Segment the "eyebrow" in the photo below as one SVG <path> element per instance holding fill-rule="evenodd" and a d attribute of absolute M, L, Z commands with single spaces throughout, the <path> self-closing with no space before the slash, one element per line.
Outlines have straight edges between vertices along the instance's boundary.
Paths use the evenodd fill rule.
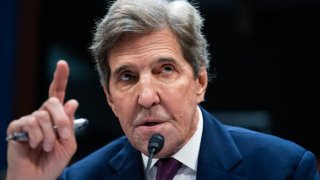
<path fill-rule="evenodd" d="M 131 63 L 129 64 L 120 65 L 120 66 L 115 68 L 115 69 L 112 73 L 112 75 L 116 76 L 115 77 L 123 71 L 130 68 L 130 67 L 134 67 L 134 65 L 132 65 Z M 176 59 L 169 57 L 161 57 L 155 62 L 158 63 L 169 63 L 178 64 Z"/>
<path fill-rule="evenodd" d="M 158 63 L 170 63 L 177 64 L 177 60 L 173 58 L 169 57 L 160 57 L 157 62 Z"/>
<path fill-rule="evenodd" d="M 131 68 L 131 65 L 125 64 L 126 65 L 122 65 L 116 68 L 112 73 L 115 77 L 123 71 L 129 68 L 130 66 Z"/>

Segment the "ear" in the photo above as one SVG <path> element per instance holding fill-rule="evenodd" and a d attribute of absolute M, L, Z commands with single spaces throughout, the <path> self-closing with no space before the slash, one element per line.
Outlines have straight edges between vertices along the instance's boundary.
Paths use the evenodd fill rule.
<path fill-rule="evenodd" d="M 207 72 L 206 68 L 201 68 L 199 72 L 199 75 L 196 81 L 197 81 L 197 89 L 196 93 L 198 98 L 196 99 L 198 99 L 198 103 L 201 103 L 204 99 L 205 94 L 207 86 L 208 81 Z"/>
<path fill-rule="evenodd" d="M 117 113 L 113 99 L 111 95 L 107 89 L 108 88 L 104 85 L 103 84 L 103 89 L 107 100 L 108 104 L 111 108 L 115 115 L 116 117 L 117 115 Z"/>

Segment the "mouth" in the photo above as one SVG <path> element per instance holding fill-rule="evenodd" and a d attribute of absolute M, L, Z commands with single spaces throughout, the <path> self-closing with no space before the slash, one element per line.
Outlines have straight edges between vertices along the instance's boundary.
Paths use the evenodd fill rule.
<path fill-rule="evenodd" d="M 153 121 L 147 120 L 143 122 L 137 126 L 137 130 L 142 132 L 142 134 L 146 134 L 148 135 L 152 134 L 156 132 L 162 132 L 160 131 L 164 128 L 162 127 L 167 123 L 164 121 L 159 121 L 151 120 Z"/>
<path fill-rule="evenodd" d="M 155 126 L 161 124 L 161 122 L 146 122 L 141 125 L 142 126 Z"/>

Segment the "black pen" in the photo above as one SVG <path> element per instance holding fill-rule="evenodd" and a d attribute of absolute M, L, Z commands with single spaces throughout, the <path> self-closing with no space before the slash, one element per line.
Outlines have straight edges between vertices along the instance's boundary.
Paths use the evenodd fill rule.
<path fill-rule="evenodd" d="M 25 132 L 16 132 L 6 138 L 6 141 L 14 140 L 15 141 L 28 141 L 29 139 L 28 134 Z M 74 122 L 74 129 L 75 133 L 76 133 L 82 130 L 87 126 L 88 122 L 88 120 L 84 118 L 78 118 L 80 119 L 75 119 Z M 52 127 L 56 130 L 57 128 L 56 126 Z"/>

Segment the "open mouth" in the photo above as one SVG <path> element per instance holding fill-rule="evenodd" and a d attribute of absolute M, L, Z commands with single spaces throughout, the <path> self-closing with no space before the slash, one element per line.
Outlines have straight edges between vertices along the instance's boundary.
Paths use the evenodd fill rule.
<path fill-rule="evenodd" d="M 148 136 L 150 136 L 155 133 L 157 132 L 161 132 L 166 124 L 166 122 L 164 121 L 145 121 L 145 122 L 137 126 L 137 130 L 141 132 L 139 133 L 146 134 Z"/>
<path fill-rule="evenodd" d="M 144 126 L 154 126 L 162 123 L 156 122 L 147 122 L 142 125 Z"/>

